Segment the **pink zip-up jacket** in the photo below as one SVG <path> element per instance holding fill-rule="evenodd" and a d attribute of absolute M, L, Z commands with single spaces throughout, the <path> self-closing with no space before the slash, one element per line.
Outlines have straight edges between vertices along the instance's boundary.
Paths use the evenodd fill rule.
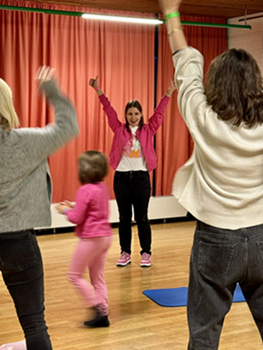
<path fill-rule="evenodd" d="M 162 123 L 165 109 L 170 99 L 167 95 L 164 95 L 147 124 L 143 125 L 141 130 L 137 130 L 136 135 L 138 139 L 141 144 L 149 172 L 156 168 L 157 164 L 157 157 L 153 145 L 153 137 Z M 110 127 L 114 133 L 113 141 L 109 157 L 109 163 L 111 167 L 115 170 L 120 162 L 122 154 L 122 149 L 125 144 L 129 140 L 131 132 L 127 130 L 126 123 L 123 123 L 118 119 L 117 114 L 113 107 L 111 106 L 110 102 L 106 96 L 103 94 L 98 97 L 108 118 L 108 123 Z"/>
<path fill-rule="evenodd" d="M 75 205 L 74 209 L 68 209 L 64 212 L 67 217 L 69 221 L 77 225 L 75 229 L 75 234 L 82 239 L 96 237 L 109 236 L 112 234 L 111 227 L 109 220 L 109 200 L 110 198 L 107 186 L 102 182 L 94 184 L 91 183 L 83 185 L 78 189 L 76 197 Z"/>

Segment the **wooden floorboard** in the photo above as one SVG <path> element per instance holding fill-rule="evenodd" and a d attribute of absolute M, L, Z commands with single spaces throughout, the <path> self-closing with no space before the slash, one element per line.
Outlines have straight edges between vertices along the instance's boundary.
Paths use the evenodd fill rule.
<path fill-rule="evenodd" d="M 159 350 L 166 349 L 183 350 L 187 349 L 188 333 L 185 307 L 173 308 L 160 307 L 141 293 L 146 289 L 173 288 L 187 286 L 188 278 L 188 267 L 195 222 L 187 222 L 152 225 L 153 240 L 152 251 L 152 268 L 141 268 L 137 230 L 134 225 L 133 230 L 132 263 L 126 267 L 120 268 L 116 267 L 116 261 L 119 256 L 119 249 L 117 229 L 113 229 L 113 242 L 108 257 L 105 274 L 109 292 L 110 313 L 109 317 L 111 324 L 109 328 L 99 329 L 88 329 L 83 326 L 83 321 L 87 319 L 88 315 L 79 296 L 68 281 L 66 276 L 68 267 L 77 239 L 73 233 L 55 234 L 38 237 L 44 261 L 45 274 L 46 306 L 46 318 L 53 345 L 54 350 L 128 350 Z M 261 339 L 247 307 L 246 303 L 234 303 L 226 318 L 220 342 L 219 350 L 257 350 L 262 349 Z M 0 344 L 11 342 L 23 339 L 23 334 L 17 320 L 13 304 L 0 276 Z"/>

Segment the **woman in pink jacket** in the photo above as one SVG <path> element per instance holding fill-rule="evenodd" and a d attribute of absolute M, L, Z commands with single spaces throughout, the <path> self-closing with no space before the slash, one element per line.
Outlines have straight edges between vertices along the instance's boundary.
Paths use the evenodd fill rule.
<path fill-rule="evenodd" d="M 156 168 L 157 164 L 157 159 L 153 144 L 153 137 L 162 123 L 163 119 L 164 111 L 175 88 L 173 81 L 158 105 L 148 123 L 144 124 L 142 107 L 136 99 L 128 102 L 125 108 L 125 116 L 126 122 L 122 123 L 118 118 L 116 112 L 102 91 L 98 84 L 98 76 L 94 79 L 90 79 L 89 85 L 94 88 L 103 106 L 103 108 L 108 118 L 108 123 L 114 134 L 113 142 L 109 157 L 109 163 L 114 170 L 116 170 L 114 178 L 114 190 L 118 207 L 120 219 L 119 228 L 119 236 L 121 251 L 121 255 L 117 262 L 116 266 L 125 266 L 131 262 L 131 244 L 132 232 L 131 228 L 132 210 L 133 205 L 135 218 L 138 228 L 138 232 L 141 249 L 141 267 L 147 267 L 151 266 L 151 230 L 148 218 L 148 206 L 151 192 L 149 172 Z"/>

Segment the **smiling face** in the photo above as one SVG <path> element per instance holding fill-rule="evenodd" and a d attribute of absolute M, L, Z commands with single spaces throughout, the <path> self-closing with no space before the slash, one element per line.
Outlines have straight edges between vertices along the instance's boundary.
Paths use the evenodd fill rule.
<path fill-rule="evenodd" d="M 141 120 L 142 115 L 140 111 L 135 107 L 132 107 L 128 109 L 126 115 L 126 119 L 129 125 L 134 127 L 139 125 L 139 124 Z"/>

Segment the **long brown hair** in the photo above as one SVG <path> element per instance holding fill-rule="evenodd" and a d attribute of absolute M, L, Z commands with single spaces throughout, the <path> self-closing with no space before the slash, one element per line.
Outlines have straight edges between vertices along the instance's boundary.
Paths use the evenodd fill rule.
<path fill-rule="evenodd" d="M 102 153 L 98 151 L 94 150 L 90 150 L 81 154 L 79 158 L 78 157 L 79 173 L 79 179 L 81 183 L 82 184 L 93 183 L 97 183 L 103 180 L 103 178 L 107 175 L 108 169 L 108 163 L 105 155 Z"/>
<path fill-rule="evenodd" d="M 140 131 L 144 123 L 144 120 L 142 111 L 142 107 L 139 101 L 135 100 L 131 100 L 126 104 L 125 111 L 126 128 L 129 132 L 129 124 L 127 120 L 126 115 L 129 109 L 133 107 L 138 109 L 142 116 L 139 123 L 138 128 Z"/>
<path fill-rule="evenodd" d="M 215 58 L 211 64 L 206 79 L 206 87 L 205 91 L 207 98 L 207 102 L 218 115 L 218 118 L 231 123 L 236 126 L 240 126 L 242 122 L 249 128 L 263 123 L 263 82 L 259 67 L 253 56 L 244 50 L 230 49 Z"/>

